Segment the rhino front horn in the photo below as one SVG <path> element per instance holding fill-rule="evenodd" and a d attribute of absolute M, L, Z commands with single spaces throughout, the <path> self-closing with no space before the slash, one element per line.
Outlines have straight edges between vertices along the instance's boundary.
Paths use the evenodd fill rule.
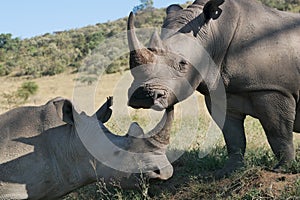
<path fill-rule="evenodd" d="M 174 107 L 172 106 L 168 108 L 167 108 L 164 115 L 162 119 L 159 123 L 153 130 L 148 133 L 148 135 L 150 138 L 152 144 L 158 147 L 161 147 L 169 144 L 170 140 L 170 134 L 174 117 Z"/>
<path fill-rule="evenodd" d="M 143 65 L 150 63 L 152 63 L 154 59 L 154 57 L 153 53 L 142 45 L 139 41 L 137 37 L 135 32 L 134 21 L 134 14 L 131 12 L 128 19 L 127 33 L 129 49 L 130 49 L 130 69 L 132 69 L 138 66 Z"/>
<path fill-rule="evenodd" d="M 134 16 L 133 12 L 131 12 L 128 19 L 127 34 L 128 39 L 128 43 L 130 51 L 132 51 L 144 48 L 140 43 L 137 37 L 135 32 L 134 21 Z"/>

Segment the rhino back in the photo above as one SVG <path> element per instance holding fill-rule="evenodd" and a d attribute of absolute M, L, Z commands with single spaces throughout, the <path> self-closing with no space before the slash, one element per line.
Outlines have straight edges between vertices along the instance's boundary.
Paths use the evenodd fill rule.
<path fill-rule="evenodd" d="M 228 50 L 227 55 L 224 60 L 222 74 L 230 92 L 240 92 L 252 90 L 263 90 L 265 89 L 280 90 L 285 93 L 298 93 L 300 89 L 300 25 L 300 15 L 276 10 L 262 5 L 255 1 L 249 1 L 241 0 L 236 2 L 239 8 L 239 19 L 234 37 Z"/>

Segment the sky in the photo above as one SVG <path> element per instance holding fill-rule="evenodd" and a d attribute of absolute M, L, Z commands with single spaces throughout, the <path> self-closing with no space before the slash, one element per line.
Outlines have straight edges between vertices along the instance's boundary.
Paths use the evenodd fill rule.
<path fill-rule="evenodd" d="M 0 23 L 0 33 L 11 33 L 14 37 L 18 37 L 22 39 L 53 32 L 66 30 L 83 27 L 89 25 L 94 25 L 97 23 L 102 23 L 115 20 L 127 16 L 132 11 L 133 7 L 140 4 L 140 0 L 110 0 L 106 1 L 100 0 L 5 0 L 1 2 Z M 172 4 L 183 4 L 188 0 L 154 0 L 154 7 L 159 8 L 166 7 Z"/>

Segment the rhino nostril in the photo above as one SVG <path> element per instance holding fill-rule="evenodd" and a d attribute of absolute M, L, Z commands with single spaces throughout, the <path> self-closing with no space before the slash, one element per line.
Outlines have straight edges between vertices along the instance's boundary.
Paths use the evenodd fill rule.
<path fill-rule="evenodd" d="M 166 94 L 162 91 L 155 91 L 154 94 L 154 99 L 158 99 L 164 97 L 165 95 Z"/>
<path fill-rule="evenodd" d="M 137 89 L 136 90 L 133 94 L 132 96 L 136 99 L 145 99 L 152 98 L 153 96 L 153 94 L 145 88 L 143 87 L 141 87 Z"/>
<path fill-rule="evenodd" d="M 150 92 L 146 92 L 145 94 L 144 92 L 145 97 L 147 98 L 151 98 L 152 96 Z"/>

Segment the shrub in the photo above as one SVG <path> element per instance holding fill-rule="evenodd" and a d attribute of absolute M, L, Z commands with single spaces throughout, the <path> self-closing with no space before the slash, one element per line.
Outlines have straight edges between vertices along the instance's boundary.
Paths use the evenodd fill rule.
<path fill-rule="evenodd" d="M 48 67 L 44 70 L 42 71 L 42 75 L 45 76 L 51 76 L 59 74 L 65 71 L 65 69 L 64 65 L 60 64 L 54 64 Z"/>
<path fill-rule="evenodd" d="M 10 70 L 6 67 L 0 64 L 0 76 L 4 76 L 9 74 L 10 72 Z"/>
<path fill-rule="evenodd" d="M 1 105 L 2 108 L 6 109 L 10 109 L 18 106 L 24 103 L 28 100 L 30 96 L 36 94 L 38 90 L 38 85 L 34 82 L 30 81 L 28 82 L 24 82 L 17 90 L 10 93 L 5 92 L 1 94 L 2 98 L 4 99 Z"/>
<path fill-rule="evenodd" d="M 24 82 L 18 90 L 17 89 L 16 95 L 24 102 L 28 100 L 29 98 L 29 96 L 36 94 L 38 90 L 38 85 L 34 82 L 30 81 L 28 82 Z"/>
<path fill-rule="evenodd" d="M 97 77 L 88 76 L 85 76 L 75 79 L 75 81 L 79 81 L 84 84 L 91 85 L 96 81 L 98 80 Z"/>

